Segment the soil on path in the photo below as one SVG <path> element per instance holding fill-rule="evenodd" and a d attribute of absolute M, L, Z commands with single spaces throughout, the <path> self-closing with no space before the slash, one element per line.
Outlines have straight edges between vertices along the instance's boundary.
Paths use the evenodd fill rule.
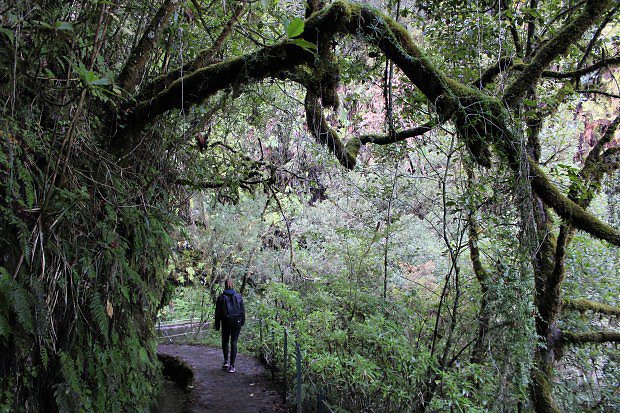
<path fill-rule="evenodd" d="M 158 352 L 180 357 L 184 360 L 193 368 L 195 376 L 194 387 L 189 396 L 188 406 L 186 411 L 194 413 L 217 412 L 252 413 L 284 413 L 288 411 L 282 403 L 282 396 L 276 384 L 272 382 L 266 377 L 264 368 L 256 359 L 239 353 L 235 365 L 236 373 L 229 373 L 221 368 L 222 360 L 221 350 L 197 345 L 159 345 Z"/>

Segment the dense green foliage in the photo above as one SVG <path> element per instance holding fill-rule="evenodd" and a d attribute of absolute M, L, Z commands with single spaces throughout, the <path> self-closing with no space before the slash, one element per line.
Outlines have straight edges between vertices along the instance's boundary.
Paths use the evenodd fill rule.
<path fill-rule="evenodd" d="M 54 139 L 39 130 L 20 127 L 7 122 L 3 130 L 2 189 L 2 209 L 2 247 L 4 262 L 0 269 L 2 284 L 1 296 L 2 312 L 0 316 L 4 373 L 1 380 L 8 407 L 19 400 L 28 399 L 24 409 L 29 411 L 41 409 L 53 399 L 62 411 L 82 409 L 88 411 L 120 410 L 122 406 L 141 406 L 157 387 L 159 367 L 152 361 L 155 349 L 150 328 L 153 322 L 152 315 L 160 303 L 163 280 L 162 263 L 169 244 L 165 229 L 172 222 L 166 211 L 168 203 L 155 186 L 144 188 L 144 174 L 138 179 L 121 178 L 121 171 L 99 154 L 97 160 L 102 168 L 108 168 L 106 177 L 101 170 L 93 171 L 92 150 L 84 143 L 75 143 L 71 166 L 62 171 L 56 171 L 58 159 L 62 156 L 51 143 Z M 26 396 L 40 392 L 42 406 L 32 405 L 36 400 Z M 138 382 L 150 377 L 147 386 L 127 386 L 128 382 Z M 16 114 L 14 118 L 29 118 L 30 114 Z M 47 387 L 48 382 L 59 382 L 52 390 Z M 104 196 L 110 203 L 99 202 Z"/>
<path fill-rule="evenodd" d="M 154 315 L 160 305 L 165 276 L 163 269 L 171 242 L 167 234 L 174 219 L 164 171 L 170 167 L 163 157 L 164 144 L 143 148 L 133 155 L 149 161 L 145 163 L 132 162 L 122 165 L 98 146 L 100 120 L 96 112 L 108 98 L 110 79 L 83 66 L 86 56 L 91 57 L 100 71 L 109 62 L 92 47 L 93 26 L 81 21 L 73 24 L 66 20 L 71 9 L 52 5 L 46 6 L 19 1 L 2 14 L 2 69 L 13 68 L 9 74 L 3 72 L 1 85 L 3 96 L 12 96 L 10 104 L 3 107 L 0 129 L 1 258 L 0 267 L 0 410 L 5 411 L 115 411 L 140 410 L 149 405 L 159 387 L 160 368 L 155 356 Z M 83 19 L 95 18 L 94 4 L 81 10 Z"/>

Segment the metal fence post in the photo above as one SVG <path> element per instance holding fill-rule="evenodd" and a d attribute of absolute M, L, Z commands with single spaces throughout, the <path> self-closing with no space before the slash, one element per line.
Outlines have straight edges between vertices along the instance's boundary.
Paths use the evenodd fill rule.
<path fill-rule="evenodd" d="M 284 373 L 283 377 L 284 381 L 284 403 L 286 403 L 287 397 L 287 382 L 288 360 L 288 333 L 286 329 L 284 331 L 284 354 L 283 365 Z"/>
<path fill-rule="evenodd" d="M 317 413 L 323 413 L 323 411 L 325 396 L 322 388 L 320 388 L 318 393 L 317 400 Z"/>
<path fill-rule="evenodd" d="M 297 360 L 296 361 L 297 373 L 296 394 L 297 404 L 296 413 L 302 413 L 302 386 L 301 357 L 301 353 L 300 346 L 298 342 L 296 342 L 296 356 Z"/>
<path fill-rule="evenodd" d="M 271 330 L 271 338 L 272 342 L 271 355 L 271 366 L 272 380 L 275 379 L 275 356 L 276 354 L 274 332 L 275 331 Z"/>

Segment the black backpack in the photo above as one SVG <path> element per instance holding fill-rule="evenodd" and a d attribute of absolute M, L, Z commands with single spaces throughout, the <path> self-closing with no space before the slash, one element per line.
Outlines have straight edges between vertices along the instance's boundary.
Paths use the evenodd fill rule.
<path fill-rule="evenodd" d="M 224 307 L 225 317 L 229 319 L 241 317 L 243 313 L 242 312 L 241 296 L 237 292 L 232 295 L 224 294 L 224 299 L 225 305 Z"/>

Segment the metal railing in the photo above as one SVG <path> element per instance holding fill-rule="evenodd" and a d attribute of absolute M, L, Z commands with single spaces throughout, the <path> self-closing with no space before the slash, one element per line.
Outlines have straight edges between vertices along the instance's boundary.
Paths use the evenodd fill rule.
<path fill-rule="evenodd" d="M 205 320 L 200 318 L 186 318 L 188 319 L 171 320 L 162 322 L 161 320 L 157 320 L 156 330 L 159 339 L 167 339 L 170 344 L 172 344 L 174 338 L 191 335 L 198 335 L 205 329 L 209 327 L 209 323 Z"/>
<path fill-rule="evenodd" d="M 313 397 L 304 399 L 303 385 L 302 348 L 298 341 L 294 340 L 294 354 L 289 353 L 289 342 L 290 335 L 288 330 L 283 326 L 282 341 L 277 340 L 273 329 L 267 330 L 262 319 L 258 319 L 259 329 L 259 358 L 265 362 L 270 371 L 272 380 L 282 380 L 284 389 L 283 400 L 286 405 L 290 401 L 295 407 L 295 412 L 300 413 L 304 411 L 315 411 L 319 413 L 335 412 L 327 400 L 326 393 L 323 388 L 312 386 L 316 395 L 316 405 L 312 401 Z M 172 345 L 175 338 L 203 333 L 210 325 L 209 321 L 199 318 L 182 319 L 165 321 L 158 320 L 156 328 L 159 339 L 165 339 Z M 294 380 L 294 400 L 289 400 L 289 371 L 291 367 L 289 362 L 292 357 L 295 365 Z M 278 356 L 281 356 L 281 366 L 277 365 Z M 282 348 L 278 349 L 279 343 L 282 343 Z M 305 388 L 312 384 L 308 383 Z"/>

